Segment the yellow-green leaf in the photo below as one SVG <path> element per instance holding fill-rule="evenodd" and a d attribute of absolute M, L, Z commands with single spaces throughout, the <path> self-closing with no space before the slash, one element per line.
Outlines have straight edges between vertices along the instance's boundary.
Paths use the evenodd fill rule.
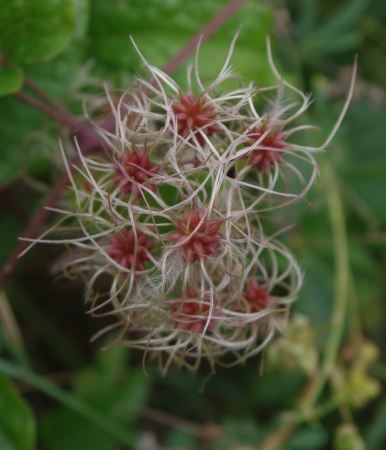
<path fill-rule="evenodd" d="M 0 10 L 0 47 L 10 61 L 24 62 L 50 58 L 56 55 L 66 47 L 75 31 L 75 0 L 3 0 Z"/>
<path fill-rule="evenodd" d="M 23 79 L 23 71 L 19 68 L 15 68 L 9 67 L 5 68 L 0 66 L 0 96 L 7 95 L 11 94 L 18 91 L 21 87 Z"/>

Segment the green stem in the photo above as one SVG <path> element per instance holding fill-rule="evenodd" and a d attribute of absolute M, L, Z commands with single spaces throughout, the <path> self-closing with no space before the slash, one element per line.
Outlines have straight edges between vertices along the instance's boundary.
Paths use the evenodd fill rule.
<path fill-rule="evenodd" d="M 119 442 L 124 445 L 126 449 L 134 448 L 136 440 L 132 434 L 119 425 L 112 419 L 96 410 L 71 394 L 64 391 L 42 377 L 26 370 L 24 370 L 10 362 L 0 358 L 0 371 L 7 375 L 29 383 L 37 389 L 66 406 L 85 418 L 92 422 L 107 433 L 113 437 Z"/>
<path fill-rule="evenodd" d="M 298 405 L 297 410 L 304 417 L 304 421 L 314 417 L 316 403 L 327 381 L 331 377 L 336 361 L 342 338 L 349 294 L 350 274 L 347 244 L 347 239 L 343 207 L 336 179 L 330 164 L 326 163 L 323 170 L 326 179 L 327 197 L 327 204 L 331 223 L 335 265 L 335 285 L 334 306 L 331 321 L 331 329 L 326 346 L 321 368 L 309 382 L 305 388 Z M 298 420 L 293 419 L 284 423 L 281 428 L 268 437 L 263 443 L 259 450 L 277 450 L 296 430 L 300 424 Z"/>
<path fill-rule="evenodd" d="M 330 217 L 334 250 L 335 270 L 335 298 L 334 307 L 331 319 L 331 329 L 327 343 L 324 358 L 320 372 L 308 394 L 307 399 L 307 407 L 311 407 L 317 400 L 333 370 L 343 333 L 345 315 L 348 301 L 349 285 L 350 275 L 347 244 L 347 239 L 343 207 L 337 182 L 332 168 L 330 164 L 325 164 L 323 171 L 326 177 L 327 195 L 327 203 Z"/>

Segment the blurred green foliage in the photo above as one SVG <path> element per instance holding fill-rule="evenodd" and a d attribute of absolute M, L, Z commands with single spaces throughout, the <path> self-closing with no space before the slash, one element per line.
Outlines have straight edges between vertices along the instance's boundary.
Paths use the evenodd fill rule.
<path fill-rule="evenodd" d="M 35 420 L 29 408 L 12 387 L 6 377 L 0 374 L 0 447 L 4 450 L 33 450 L 35 446 Z"/>
<path fill-rule="evenodd" d="M 73 391 L 75 395 L 100 412 L 109 416 L 115 421 L 126 428 L 132 429 L 133 436 L 137 434 L 133 426 L 143 405 L 148 401 L 150 382 L 144 375 L 141 366 L 128 373 L 125 368 L 127 363 L 127 353 L 124 347 L 116 347 L 109 351 L 100 353 L 91 367 L 77 373 L 76 378 L 73 383 Z M 74 411 L 66 407 L 60 407 L 46 413 L 40 422 L 42 443 L 48 448 L 54 450 L 65 450 L 70 448 L 74 450 L 81 450 L 90 445 L 95 450 L 108 450 L 116 448 L 116 440 L 87 419 L 80 418 Z"/>

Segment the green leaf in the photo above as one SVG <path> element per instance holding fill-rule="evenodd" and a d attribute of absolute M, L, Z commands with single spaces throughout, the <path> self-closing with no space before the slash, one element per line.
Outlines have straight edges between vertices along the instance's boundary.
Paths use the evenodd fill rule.
<path fill-rule="evenodd" d="M 47 448 L 54 450 L 81 450 L 87 448 L 95 450 L 111 450 L 116 449 L 116 440 L 100 429 L 82 417 L 80 417 L 67 408 L 61 408 L 56 410 L 52 411 L 40 420 L 40 431 L 41 439 Z"/>
<path fill-rule="evenodd" d="M 163 201 L 168 205 L 174 205 L 180 202 L 181 200 L 181 196 L 178 191 L 175 187 L 169 184 L 162 184 L 157 187 L 159 191 Z"/>
<path fill-rule="evenodd" d="M 299 258 L 301 260 L 303 269 L 307 275 L 305 278 L 304 284 L 299 294 L 299 298 L 294 305 L 295 310 L 307 316 L 313 326 L 320 326 L 329 322 L 332 310 L 333 296 L 331 276 L 331 264 L 330 260 L 324 261 L 320 254 L 318 255 L 313 251 L 308 248 L 304 250 Z"/>
<path fill-rule="evenodd" d="M 357 165 L 359 169 L 372 163 L 376 168 L 381 164 L 386 164 L 386 157 L 383 142 L 386 142 L 386 127 L 384 126 L 386 119 L 386 107 L 383 105 L 378 107 L 373 104 L 367 99 L 361 99 L 350 106 L 347 116 L 346 133 L 347 146 L 346 155 L 345 166 L 352 166 Z M 374 58 L 372 64 L 374 65 Z"/>
<path fill-rule="evenodd" d="M 176 448 L 183 448 L 192 447 L 194 444 L 195 439 L 193 435 L 184 430 L 178 429 L 174 429 L 170 431 L 170 432 L 167 439 L 167 447 L 171 449 Z"/>
<path fill-rule="evenodd" d="M 227 416 L 223 421 L 222 426 L 226 431 L 227 436 L 232 440 L 239 443 L 246 444 L 255 444 L 257 439 L 261 434 L 261 430 L 256 422 L 255 418 L 246 416 L 247 417 L 233 417 Z"/>
<path fill-rule="evenodd" d="M 369 424 L 364 435 L 365 440 L 366 444 L 368 450 L 377 450 L 382 448 L 382 443 L 384 443 L 386 438 L 386 429 L 385 425 L 386 419 L 386 402 L 384 399 L 373 416 L 372 420 Z"/>
<path fill-rule="evenodd" d="M 18 91 L 21 88 L 23 80 L 23 71 L 19 68 L 9 67 L 5 68 L 0 66 L 0 96 L 8 95 Z"/>
<path fill-rule="evenodd" d="M 3 433 L 0 429 L 0 448 L 3 450 L 14 450 L 14 446 L 13 445 L 9 440 Z"/>
<path fill-rule="evenodd" d="M 40 127 L 44 121 L 43 115 L 26 105 L 16 98 L 9 96 L 0 99 L 0 133 L 2 137 L 2 148 L 0 170 L 0 183 L 7 182 L 25 172 L 30 164 L 34 165 L 37 155 L 34 150 L 41 152 L 41 149 L 47 147 L 44 145 L 31 151 L 26 146 L 26 138 L 34 132 L 38 132 Z"/>
<path fill-rule="evenodd" d="M 3 267 L 13 250 L 22 231 L 22 229 L 19 223 L 5 208 L 1 208 L 0 211 L 1 218 L 0 225 L 0 236 L 6 236 L 7 238 L 3 240 L 2 244 L 0 247 L 0 267 Z"/>
<path fill-rule="evenodd" d="M 304 59 L 310 58 L 315 59 L 324 55 L 331 55 L 343 52 L 357 47 L 361 43 L 363 35 L 356 29 L 358 23 L 362 18 L 365 10 L 369 4 L 369 0 L 354 0 L 352 1 L 347 1 L 345 5 L 337 12 L 326 19 L 317 27 L 315 26 L 307 28 L 308 34 L 305 32 L 299 34 L 301 39 L 299 46 L 303 54 Z"/>
<path fill-rule="evenodd" d="M 350 29 L 357 24 L 359 20 L 363 17 L 363 14 L 370 4 L 369 0 L 350 0 L 336 13 L 327 20 L 324 23 L 319 29 L 316 33 L 326 36 L 333 34 L 339 35 L 343 31 Z"/>
<path fill-rule="evenodd" d="M 223 0 L 186 2 L 182 0 L 163 2 L 156 0 L 143 1 L 135 0 L 128 3 L 100 0 L 92 3 L 91 22 L 91 31 L 92 39 L 90 49 L 92 54 L 99 62 L 113 69 L 125 68 L 136 74 L 141 64 L 140 58 L 130 40 L 130 34 L 150 64 L 162 68 L 186 45 L 193 35 L 201 30 L 211 18 L 215 17 L 224 6 Z M 244 77 L 247 82 L 256 81 L 260 84 L 272 83 L 272 75 L 266 59 L 265 37 L 270 32 L 273 18 L 271 10 L 259 2 L 245 2 L 216 32 L 212 37 L 201 46 L 199 62 L 201 77 L 207 79 L 216 76 L 223 64 L 228 52 L 230 43 L 240 26 L 243 26 L 231 61 L 236 73 Z M 183 87 L 186 83 L 186 68 L 180 68 L 172 75 Z M 188 61 L 193 61 L 193 55 Z"/>
<path fill-rule="evenodd" d="M 30 410 L 23 400 L 14 390 L 6 378 L 0 373 L 0 448 L 3 450 L 30 450 L 34 449 L 35 435 L 35 422 Z"/>
<path fill-rule="evenodd" d="M 0 12 L 0 46 L 10 61 L 24 62 L 50 58 L 56 55 L 66 47 L 74 33 L 75 25 L 75 5 L 74 0 L 4 0 Z"/>
<path fill-rule="evenodd" d="M 299 13 L 299 17 L 297 25 L 297 34 L 299 38 L 303 38 L 305 36 L 312 33 L 316 26 L 318 7 L 316 0 L 301 0 L 298 7 Z"/>
<path fill-rule="evenodd" d="M 327 36 L 314 35 L 305 41 L 303 47 L 308 53 L 312 53 L 318 55 L 333 55 L 342 52 L 350 50 L 357 47 L 361 42 L 362 38 L 360 34 L 356 32 L 350 32 L 342 34 Z"/>
<path fill-rule="evenodd" d="M 283 450 L 315 450 L 319 449 L 324 448 L 328 439 L 328 434 L 326 430 L 322 428 L 313 428 L 306 426 L 295 433 L 283 447 Z"/>
<path fill-rule="evenodd" d="M 127 349 L 117 346 L 112 349 L 99 354 L 93 367 L 79 374 L 74 387 L 74 395 L 101 412 L 106 413 L 115 420 L 127 428 L 133 425 L 147 399 L 149 387 L 149 379 L 144 374 L 141 367 L 127 374 L 125 368 L 127 357 Z M 91 422 L 81 417 L 65 406 L 49 412 L 41 421 L 42 439 L 51 450 L 82 450 L 87 447 L 96 450 L 111 450 L 116 448 L 116 440 Z"/>
<path fill-rule="evenodd" d="M 359 197 L 365 202 L 367 206 L 378 218 L 381 222 L 386 222 L 386 211 L 384 197 L 385 175 L 385 170 L 386 166 L 385 162 L 379 162 L 377 166 L 375 161 L 373 165 L 364 165 L 361 167 L 348 169 L 344 171 L 345 180 L 350 183 L 351 186 Z"/>
<path fill-rule="evenodd" d="M 57 128 L 53 122 L 38 111 L 13 96 L 0 98 L 0 132 L 2 143 L 2 151 L 0 169 L 0 183 L 7 182 L 26 173 L 34 175 L 44 173 L 50 166 L 50 161 L 58 151 L 58 133 Z M 81 102 L 73 91 L 72 85 L 78 75 L 84 61 L 84 50 L 81 44 L 77 45 L 71 44 L 61 55 L 54 60 L 46 61 L 36 64 L 25 64 L 24 67 L 26 76 L 31 79 L 43 90 L 65 106 L 74 106 L 80 111 L 82 107 Z"/>
<path fill-rule="evenodd" d="M 64 106 L 69 107 L 69 103 L 73 102 L 75 96 L 78 95 L 83 83 L 87 82 L 88 73 L 84 69 L 86 55 L 85 54 L 85 45 L 82 40 L 74 40 L 60 55 L 53 60 L 43 61 L 37 64 L 25 64 L 25 69 L 26 75 L 30 78 L 42 89 L 48 94 L 52 96 L 57 100 L 63 103 Z M 74 93 L 74 82 L 79 88 Z"/>
<path fill-rule="evenodd" d="M 89 0 L 75 0 L 76 6 L 76 21 L 74 37 L 77 39 L 83 38 L 87 35 L 89 23 Z"/>

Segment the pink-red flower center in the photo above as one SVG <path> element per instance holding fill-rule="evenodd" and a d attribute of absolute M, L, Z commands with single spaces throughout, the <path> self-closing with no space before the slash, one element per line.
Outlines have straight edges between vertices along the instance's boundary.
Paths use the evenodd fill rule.
<path fill-rule="evenodd" d="M 149 252 L 153 249 L 156 244 L 150 237 L 138 230 L 135 235 L 133 228 L 130 230 L 122 230 L 117 234 L 109 237 L 110 245 L 108 252 L 109 256 L 121 266 L 127 269 L 134 269 L 134 271 L 141 271 L 145 269 L 145 261 L 150 261 Z"/>
<path fill-rule="evenodd" d="M 208 137 L 220 130 L 219 126 L 213 121 L 216 119 L 217 113 L 212 105 L 205 103 L 205 99 L 202 95 L 197 98 L 190 94 L 181 93 L 180 96 L 181 102 L 174 101 L 172 105 L 173 111 L 176 116 L 178 128 L 178 133 L 185 138 L 189 136 L 191 132 L 199 129 Z M 197 133 L 196 138 L 200 145 L 204 144 L 205 140 L 201 133 Z"/>
<path fill-rule="evenodd" d="M 258 140 L 259 142 L 258 147 L 243 157 L 245 158 L 249 158 L 249 164 L 254 167 L 260 172 L 264 171 L 269 172 L 270 168 L 276 163 L 281 163 L 283 150 L 286 145 L 285 138 L 286 138 L 285 134 L 281 132 L 281 128 L 277 126 L 270 129 L 270 127 L 266 124 L 259 128 L 255 127 L 246 134 L 247 140 L 242 144 L 245 146 L 250 146 L 255 145 Z"/>
<path fill-rule="evenodd" d="M 177 230 L 168 234 L 168 239 L 176 243 L 180 244 L 183 249 L 186 260 L 190 262 L 199 261 L 201 258 L 216 254 L 221 244 L 221 240 L 224 236 L 218 231 L 221 224 L 220 220 L 209 220 L 205 218 L 205 210 L 200 210 L 196 211 L 192 210 L 186 210 L 181 221 L 177 221 Z"/>
<path fill-rule="evenodd" d="M 247 302 L 249 307 L 249 312 L 253 313 L 259 311 L 264 310 L 274 302 L 273 298 L 269 296 L 269 291 L 267 287 L 260 286 L 258 282 L 254 279 L 250 279 L 248 283 L 248 287 L 246 291 L 243 296 Z"/>
<path fill-rule="evenodd" d="M 160 169 L 158 165 L 151 165 L 145 148 L 132 153 L 126 151 L 121 164 L 115 164 L 113 168 L 115 173 L 112 183 L 119 185 L 124 195 L 128 195 L 132 193 L 137 197 L 141 197 L 141 190 L 139 185 L 145 186 L 155 192 L 155 186 L 147 180 Z"/>
<path fill-rule="evenodd" d="M 188 288 L 186 291 L 185 298 L 179 302 L 177 301 L 172 304 L 172 309 L 175 313 L 175 319 L 179 324 L 182 329 L 189 330 L 198 333 L 202 332 L 206 325 L 208 318 L 208 313 L 210 309 L 208 299 L 201 300 L 197 300 L 197 296 L 192 288 Z M 210 320 L 208 326 L 209 330 L 214 328 L 214 321 Z"/>

